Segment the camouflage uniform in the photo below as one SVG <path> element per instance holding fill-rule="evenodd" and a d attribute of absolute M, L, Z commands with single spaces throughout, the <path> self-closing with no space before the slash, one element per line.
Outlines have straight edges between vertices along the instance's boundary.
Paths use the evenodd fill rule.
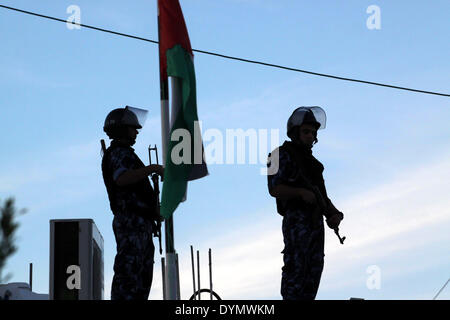
<path fill-rule="evenodd" d="M 154 258 L 154 246 L 152 240 L 152 223 L 137 215 L 115 215 L 113 222 L 113 228 L 117 245 L 117 252 L 114 263 L 114 275 L 112 284 L 111 295 L 111 300 L 147 300 L 152 282 Z"/>
<path fill-rule="evenodd" d="M 282 228 L 284 240 L 284 245 L 283 255 L 284 265 L 282 269 L 281 294 L 284 300 L 311 300 L 315 299 L 318 289 L 324 264 L 324 226 L 322 214 L 314 219 L 313 208 L 299 199 L 295 199 L 284 201 L 277 198 L 277 209 L 283 216 Z M 268 186 L 269 190 L 280 184 L 298 187 L 304 187 L 295 179 L 299 170 L 307 170 L 296 163 L 289 152 L 282 148 L 279 148 L 279 169 L 274 175 L 268 175 Z M 314 158 L 320 165 L 315 165 L 320 169 L 321 164 Z"/>
<path fill-rule="evenodd" d="M 111 292 L 111 300 L 147 300 L 152 282 L 154 258 L 154 248 L 152 237 L 154 206 L 154 194 L 148 178 L 131 185 L 120 187 L 115 183 L 120 175 L 126 171 L 140 168 L 145 166 L 131 147 L 118 144 L 114 140 L 103 157 L 102 165 L 103 175 L 109 198 L 111 209 L 114 214 L 113 229 L 117 245 L 117 253 L 114 263 L 114 275 Z"/>

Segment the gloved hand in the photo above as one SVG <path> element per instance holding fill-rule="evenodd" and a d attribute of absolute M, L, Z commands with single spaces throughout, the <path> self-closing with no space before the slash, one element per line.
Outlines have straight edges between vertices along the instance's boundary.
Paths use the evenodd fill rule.
<path fill-rule="evenodd" d="M 343 219 L 343 213 L 341 212 L 336 212 L 328 218 L 327 217 L 326 222 L 329 228 L 334 229 L 338 228 L 340 223 Z"/>

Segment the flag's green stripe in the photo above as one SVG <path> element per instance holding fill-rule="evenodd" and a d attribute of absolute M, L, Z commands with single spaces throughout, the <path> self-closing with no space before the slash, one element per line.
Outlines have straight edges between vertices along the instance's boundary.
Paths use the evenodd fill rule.
<path fill-rule="evenodd" d="M 195 72 L 191 57 L 179 44 L 166 52 L 167 60 L 167 75 L 181 78 L 182 96 L 182 106 L 176 116 L 170 135 L 171 136 L 173 131 L 180 128 L 188 130 L 191 135 L 191 164 L 184 164 L 176 165 L 172 162 L 171 157 L 173 147 L 182 141 L 173 141 L 169 138 L 168 147 L 166 157 L 166 164 L 161 203 L 161 213 L 163 217 L 168 218 L 172 215 L 185 194 L 189 175 L 193 168 L 194 158 L 194 121 L 198 121 L 196 102 Z"/>

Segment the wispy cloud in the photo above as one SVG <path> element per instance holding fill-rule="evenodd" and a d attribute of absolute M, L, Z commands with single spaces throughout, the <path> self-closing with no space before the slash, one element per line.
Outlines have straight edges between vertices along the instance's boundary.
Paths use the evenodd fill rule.
<path fill-rule="evenodd" d="M 27 208 L 28 212 L 33 215 L 47 211 L 51 208 L 60 207 L 70 207 L 77 202 L 100 193 L 104 197 L 104 190 L 100 166 L 100 144 L 97 139 L 83 144 L 69 146 L 55 151 L 39 153 L 36 157 L 24 157 L 13 163 L 5 163 L 0 172 L 0 193 L 8 196 L 13 195 L 19 200 L 18 205 Z"/>
<path fill-rule="evenodd" d="M 14 162 L 13 168 L 8 168 L 8 164 L 2 169 L 0 181 L 0 192 L 13 191 L 30 184 L 59 180 L 68 175 L 77 175 L 83 172 L 92 170 L 93 168 L 98 169 L 98 165 L 100 154 L 100 145 L 98 139 L 81 144 L 69 146 L 52 152 L 42 152 L 35 157 L 24 158 Z M 96 161 L 95 166 L 93 166 L 92 160 Z"/>
<path fill-rule="evenodd" d="M 48 75 L 44 74 L 33 69 L 33 67 L 28 66 L 24 63 L 17 61 L 11 61 L 6 65 L 1 66 L 4 79 L 9 83 L 14 82 L 28 86 L 51 88 L 57 89 L 64 88 L 69 88 L 73 86 L 73 83 L 68 82 L 67 79 L 62 80 L 60 76 L 56 77 L 52 77 Z"/>

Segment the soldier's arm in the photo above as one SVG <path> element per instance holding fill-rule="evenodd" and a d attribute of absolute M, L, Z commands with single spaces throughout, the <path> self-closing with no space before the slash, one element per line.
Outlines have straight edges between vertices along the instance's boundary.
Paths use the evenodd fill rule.
<path fill-rule="evenodd" d="M 270 195 L 276 198 L 283 200 L 287 200 L 299 198 L 303 199 L 306 203 L 314 203 L 316 200 L 314 194 L 310 191 L 304 188 L 300 188 L 292 187 L 284 184 L 280 184 L 275 186 L 269 190 Z"/>
<path fill-rule="evenodd" d="M 151 165 L 144 167 L 138 169 L 128 170 L 124 172 L 117 178 L 116 183 L 119 186 L 125 186 L 136 183 L 142 180 L 152 174 L 155 173 L 160 174 L 158 175 L 163 176 L 163 167 L 159 165 L 153 164 L 155 165 Z"/>
<path fill-rule="evenodd" d="M 343 221 L 343 213 L 337 209 L 329 198 L 328 199 L 328 212 L 329 216 L 338 215 L 341 221 L 342 219 Z"/>
<path fill-rule="evenodd" d="M 328 196 L 325 185 L 324 181 L 323 180 L 320 186 L 319 184 L 319 189 L 324 198 L 327 207 L 325 212 L 324 213 L 327 219 L 333 218 L 332 219 L 332 221 L 338 221 L 343 220 L 343 213 L 338 210 L 334 205 Z M 336 217 L 332 217 L 335 216 L 336 214 Z"/>
<path fill-rule="evenodd" d="M 287 182 L 293 174 L 292 164 L 288 152 L 276 148 L 269 156 L 268 167 L 272 168 L 272 160 L 278 163 L 273 167 L 277 168 L 276 172 L 268 174 L 268 187 L 270 195 L 281 200 L 302 199 L 307 203 L 315 203 L 316 199 L 314 194 L 310 191 L 304 188 L 292 187 Z M 273 155 L 275 159 L 271 159 Z"/>

